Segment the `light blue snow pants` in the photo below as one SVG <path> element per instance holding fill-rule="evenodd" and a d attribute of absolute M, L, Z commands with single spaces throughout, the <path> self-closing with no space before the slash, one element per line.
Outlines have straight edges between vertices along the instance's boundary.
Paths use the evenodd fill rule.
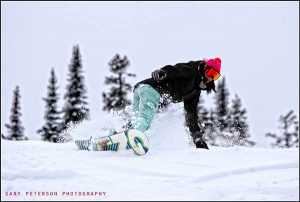
<path fill-rule="evenodd" d="M 151 86 L 147 84 L 139 84 L 134 91 L 133 100 L 133 114 L 131 120 L 132 124 L 132 128 L 144 132 L 149 129 L 150 126 L 154 116 L 156 114 L 160 100 L 160 94 Z"/>

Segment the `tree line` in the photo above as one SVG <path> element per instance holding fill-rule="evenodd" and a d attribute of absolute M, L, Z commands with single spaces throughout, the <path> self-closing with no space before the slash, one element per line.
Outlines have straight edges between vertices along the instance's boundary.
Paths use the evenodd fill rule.
<path fill-rule="evenodd" d="M 64 96 L 65 104 L 61 110 L 58 109 L 58 101 L 60 97 L 57 91 L 58 89 L 57 79 L 55 73 L 54 68 L 51 69 L 49 83 L 47 87 L 48 91 L 47 96 L 43 99 L 45 103 L 44 124 L 37 132 L 41 137 L 42 141 L 59 142 L 59 135 L 63 130 L 67 129 L 70 124 L 77 124 L 86 119 L 89 119 L 90 115 L 87 100 L 87 90 L 84 84 L 84 80 L 80 50 L 78 45 L 73 47 L 72 58 L 69 67 L 69 71 L 67 81 L 66 92 Z M 8 129 L 8 135 L 4 136 L 2 133 L 2 138 L 10 140 L 24 140 L 29 139 L 23 134 L 24 129 L 20 120 L 21 115 L 20 110 L 20 98 L 19 85 L 14 92 L 13 103 L 11 110 L 10 123 L 5 125 Z"/>
<path fill-rule="evenodd" d="M 80 51 L 78 45 L 73 47 L 72 59 L 69 65 L 69 70 L 66 89 L 66 92 L 63 97 L 65 102 L 61 110 L 57 107 L 60 96 L 57 92 L 58 86 L 54 68 L 51 69 L 48 87 L 48 92 L 46 97 L 42 98 L 45 103 L 44 124 L 37 132 L 43 141 L 59 142 L 60 133 L 68 128 L 72 124 L 77 124 L 85 120 L 89 119 L 90 115 L 87 99 L 87 90 L 85 85 Z M 236 93 L 234 98 L 230 101 L 230 94 L 226 82 L 226 78 L 224 77 L 217 82 L 217 92 L 214 96 L 215 106 L 209 109 L 205 107 L 203 98 L 200 95 L 200 101 L 198 107 L 199 118 L 198 122 L 205 139 L 212 145 L 219 146 L 231 146 L 235 145 L 248 146 L 253 146 L 257 143 L 251 140 L 251 136 L 249 132 L 249 125 L 247 119 L 247 110 L 242 105 L 241 99 Z M 112 75 L 105 77 L 105 84 L 111 87 L 109 91 L 102 93 L 104 111 L 117 110 L 115 111 L 123 110 L 126 106 L 131 105 L 131 101 L 126 96 L 132 89 L 131 83 L 126 82 L 126 78 L 137 76 L 132 73 L 127 73 L 127 68 L 130 63 L 126 56 L 122 57 L 117 53 L 108 64 Z M 292 109 L 285 115 L 279 117 L 280 133 L 267 133 L 265 136 L 274 140 L 273 147 L 287 148 L 299 146 L 299 125 L 298 120 Z M 3 139 L 14 140 L 25 140 L 29 139 L 24 135 L 24 128 L 21 123 L 20 90 L 18 85 L 13 93 L 13 100 L 10 118 L 10 123 L 5 125 L 8 130 L 8 136 L 1 135 Z M 166 107 L 168 103 L 161 103 Z"/>

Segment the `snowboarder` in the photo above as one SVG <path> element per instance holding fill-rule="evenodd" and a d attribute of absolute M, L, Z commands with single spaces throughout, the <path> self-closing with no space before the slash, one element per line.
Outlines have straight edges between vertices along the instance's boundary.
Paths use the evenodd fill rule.
<path fill-rule="evenodd" d="M 132 129 L 136 129 L 144 132 L 149 129 L 154 116 L 158 109 L 161 99 L 168 97 L 172 103 L 184 102 L 185 115 L 186 123 L 189 128 L 190 133 L 197 148 L 202 148 L 209 149 L 206 143 L 203 139 L 203 131 L 198 124 L 198 120 L 197 107 L 201 90 L 205 90 L 209 95 L 212 91 L 216 92 L 214 81 L 220 77 L 221 62 L 221 58 L 214 58 L 214 59 L 194 61 L 191 61 L 187 63 L 179 63 L 173 66 L 171 65 L 167 65 L 151 73 L 151 78 L 150 78 L 137 83 L 134 87 L 133 104 L 133 116 L 131 117 L 131 121 L 128 127 Z"/>

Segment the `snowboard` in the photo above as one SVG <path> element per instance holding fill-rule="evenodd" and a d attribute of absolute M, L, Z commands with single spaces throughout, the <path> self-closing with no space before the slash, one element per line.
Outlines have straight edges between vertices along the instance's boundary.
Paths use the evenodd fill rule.
<path fill-rule="evenodd" d="M 76 144 L 79 150 L 100 151 L 122 151 L 132 149 L 135 154 L 140 156 L 144 155 L 148 152 L 149 148 L 149 141 L 146 135 L 142 132 L 138 130 L 132 129 L 128 129 L 130 130 L 123 131 L 116 134 L 111 135 L 102 137 L 95 137 L 97 138 L 91 137 L 90 139 L 84 140 L 75 140 L 75 144 Z"/>

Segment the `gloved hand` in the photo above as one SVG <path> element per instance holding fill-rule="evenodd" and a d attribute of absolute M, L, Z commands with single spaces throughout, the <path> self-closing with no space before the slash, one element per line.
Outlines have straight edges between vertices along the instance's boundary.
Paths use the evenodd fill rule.
<path fill-rule="evenodd" d="M 202 139 L 200 140 L 199 140 L 195 142 L 196 148 L 208 149 L 209 151 L 209 149 L 206 142 Z"/>
<path fill-rule="evenodd" d="M 165 71 L 161 69 L 157 69 L 159 70 L 155 70 L 154 73 L 153 71 L 151 75 L 153 79 L 157 81 L 161 81 L 166 78 L 167 75 Z"/>
<path fill-rule="evenodd" d="M 209 149 L 205 141 L 204 141 L 202 136 L 203 136 L 201 132 L 199 131 L 196 132 L 191 134 L 191 135 L 196 146 L 196 148 Z"/>

